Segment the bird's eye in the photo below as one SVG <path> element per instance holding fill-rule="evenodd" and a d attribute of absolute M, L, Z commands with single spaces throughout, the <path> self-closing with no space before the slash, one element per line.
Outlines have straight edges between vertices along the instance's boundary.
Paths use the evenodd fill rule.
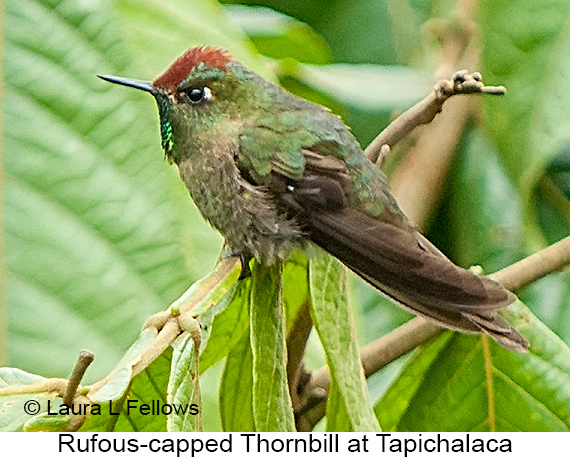
<path fill-rule="evenodd" d="M 208 87 L 204 86 L 205 87 L 196 87 L 183 91 L 181 94 L 183 101 L 188 102 L 192 104 L 197 104 L 202 102 L 207 101 L 212 99 L 212 95 L 211 91 Z"/>

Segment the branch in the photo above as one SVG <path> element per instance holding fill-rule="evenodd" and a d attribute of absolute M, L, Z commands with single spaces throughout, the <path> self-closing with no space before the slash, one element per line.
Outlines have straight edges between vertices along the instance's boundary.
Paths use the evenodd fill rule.
<path fill-rule="evenodd" d="M 87 369 L 94 359 L 94 354 L 85 349 L 81 351 L 73 371 L 69 379 L 63 398 L 63 404 L 70 405 L 73 403 L 77 390 L 84 375 Z"/>
<path fill-rule="evenodd" d="M 462 87 L 461 79 L 467 76 L 463 71 L 450 80 L 439 82 L 431 95 L 403 115 L 403 119 L 398 119 L 367 148 L 366 152 L 374 159 L 376 155 L 375 149 L 379 151 L 380 156 L 385 155 L 395 143 L 414 128 L 434 117 L 441 109 L 445 101 L 445 108 L 427 128 L 420 128 L 415 131 L 415 145 L 407 153 L 390 178 L 392 192 L 405 214 L 419 227 L 420 231 L 426 227 L 431 213 L 439 200 L 448 171 L 467 122 L 475 109 L 475 97 L 453 97 L 454 91 L 471 93 L 470 85 L 480 83 L 480 77 L 477 73 L 470 76 L 473 81 Z M 438 70 L 434 71 L 438 78 L 445 77 L 452 73 L 456 68 L 477 68 L 480 51 L 476 34 L 472 33 L 472 24 L 477 10 L 472 0 L 459 0 L 456 6 L 453 26 L 440 25 L 430 29 L 438 34 L 442 44 Z"/>
<path fill-rule="evenodd" d="M 177 300 L 172 304 L 169 310 L 158 313 L 150 318 L 143 328 L 143 332 L 152 327 L 156 333 L 153 341 L 141 352 L 131 353 L 131 359 L 121 362 L 119 370 L 130 366 L 129 382 L 119 381 L 121 385 L 127 386 L 132 380 L 158 358 L 181 333 L 188 332 L 193 339 L 197 358 L 201 337 L 200 328 L 197 318 L 225 296 L 238 279 L 242 270 L 240 257 L 233 256 L 219 261 L 212 273 L 191 287 Z M 93 360 L 93 354 L 84 350 L 80 355 L 69 380 L 60 378 L 49 379 L 35 384 L 23 385 L 11 385 L 0 388 L 0 396 L 18 395 L 45 392 L 53 392 L 63 398 L 63 403 L 69 405 L 86 405 L 78 409 L 82 411 L 88 410 L 87 405 L 92 404 L 96 394 L 110 383 L 116 382 L 117 368 L 103 379 L 91 386 L 78 392 L 81 380 L 86 370 Z M 77 414 L 72 416 L 65 426 L 65 431 L 76 431 L 83 425 L 88 415 L 84 414 Z M 197 421 L 197 429 L 202 428 Z M 197 393 L 199 388 L 195 385 Z"/>
<path fill-rule="evenodd" d="M 44 381 L 32 384 L 14 385 L 10 385 L 0 388 L 0 397 L 15 395 L 21 395 L 35 393 L 56 392 L 62 396 L 68 384 L 68 380 L 64 378 L 51 378 Z"/>
<path fill-rule="evenodd" d="M 561 269 L 570 263 L 570 235 L 560 241 L 505 268 L 489 275 L 489 277 L 499 282 L 506 288 L 512 291 L 518 290 L 551 273 Z"/>
<path fill-rule="evenodd" d="M 383 156 L 382 149 L 385 145 L 391 148 L 408 135 L 413 130 L 420 125 L 430 123 L 442 109 L 444 102 L 454 95 L 479 93 L 480 94 L 504 95 L 505 87 L 485 86 L 482 82 L 481 73 L 470 73 L 466 70 L 457 71 L 448 81 L 444 79 L 437 82 L 432 93 L 402 114 L 387 126 L 370 144 L 365 151 L 366 156 L 373 162 L 377 162 L 379 157 Z"/>
<path fill-rule="evenodd" d="M 175 302 L 169 311 L 160 312 L 150 318 L 145 325 L 145 329 L 151 327 L 156 328 L 158 332 L 154 340 L 146 350 L 136 356 L 138 361 L 133 365 L 130 378 L 131 380 L 147 368 L 160 356 L 183 331 L 179 319 L 190 312 L 208 296 L 215 288 L 222 281 L 232 275 L 239 276 L 242 268 L 240 258 L 235 255 L 221 260 L 212 274 L 204 280 L 198 289 L 194 291 L 192 287 Z M 90 397 L 102 389 L 106 384 L 114 379 L 115 373 L 111 372 L 107 377 L 92 386 L 88 395 Z"/>

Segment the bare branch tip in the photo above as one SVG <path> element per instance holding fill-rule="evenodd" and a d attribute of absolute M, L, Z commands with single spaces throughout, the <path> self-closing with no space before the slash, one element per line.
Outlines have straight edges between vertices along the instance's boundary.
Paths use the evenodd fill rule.
<path fill-rule="evenodd" d="M 94 354 L 88 350 L 85 349 L 81 350 L 77 361 L 67 384 L 65 392 L 63 396 L 63 404 L 71 405 L 75 397 L 77 390 L 84 375 L 87 369 L 94 359 Z"/>
<path fill-rule="evenodd" d="M 441 80 L 437 82 L 434 88 L 434 91 L 437 97 L 443 100 L 454 95 L 465 94 L 475 94 L 477 93 L 493 95 L 503 95 L 506 93 L 506 89 L 502 86 L 485 86 L 483 82 L 481 73 L 477 72 L 470 73 L 466 70 L 460 70 L 453 75 L 450 80 Z"/>
<path fill-rule="evenodd" d="M 503 86 L 484 86 L 481 90 L 481 92 L 486 94 L 493 95 L 497 95 L 501 96 L 506 94 L 506 88 Z"/>

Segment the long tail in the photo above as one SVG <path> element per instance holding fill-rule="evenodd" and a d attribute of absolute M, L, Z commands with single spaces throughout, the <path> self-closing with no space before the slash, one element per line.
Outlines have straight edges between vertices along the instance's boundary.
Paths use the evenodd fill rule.
<path fill-rule="evenodd" d="M 515 295 L 493 280 L 456 266 L 416 230 L 406 224 L 395 225 L 377 220 L 350 208 L 333 211 L 313 210 L 305 208 L 306 222 L 311 240 L 336 257 L 355 272 L 398 304 L 445 327 L 464 332 L 484 332 L 504 347 L 514 351 L 526 352 L 529 344 L 510 324 L 497 314 L 498 310 L 507 306 L 516 300 Z"/>

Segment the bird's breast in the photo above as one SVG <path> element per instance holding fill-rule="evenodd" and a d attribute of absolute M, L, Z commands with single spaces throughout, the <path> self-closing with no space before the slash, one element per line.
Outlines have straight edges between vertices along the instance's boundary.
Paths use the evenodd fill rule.
<path fill-rule="evenodd" d="M 178 164 L 180 175 L 195 203 L 204 218 L 222 234 L 230 248 L 234 251 L 253 256 L 261 262 L 272 263 L 278 260 L 283 260 L 298 243 L 301 237 L 301 233 L 295 222 L 289 218 L 285 212 L 279 210 L 272 196 L 265 187 L 253 185 L 242 178 L 231 154 L 221 154 L 214 149 L 193 159 L 183 160 Z"/>

